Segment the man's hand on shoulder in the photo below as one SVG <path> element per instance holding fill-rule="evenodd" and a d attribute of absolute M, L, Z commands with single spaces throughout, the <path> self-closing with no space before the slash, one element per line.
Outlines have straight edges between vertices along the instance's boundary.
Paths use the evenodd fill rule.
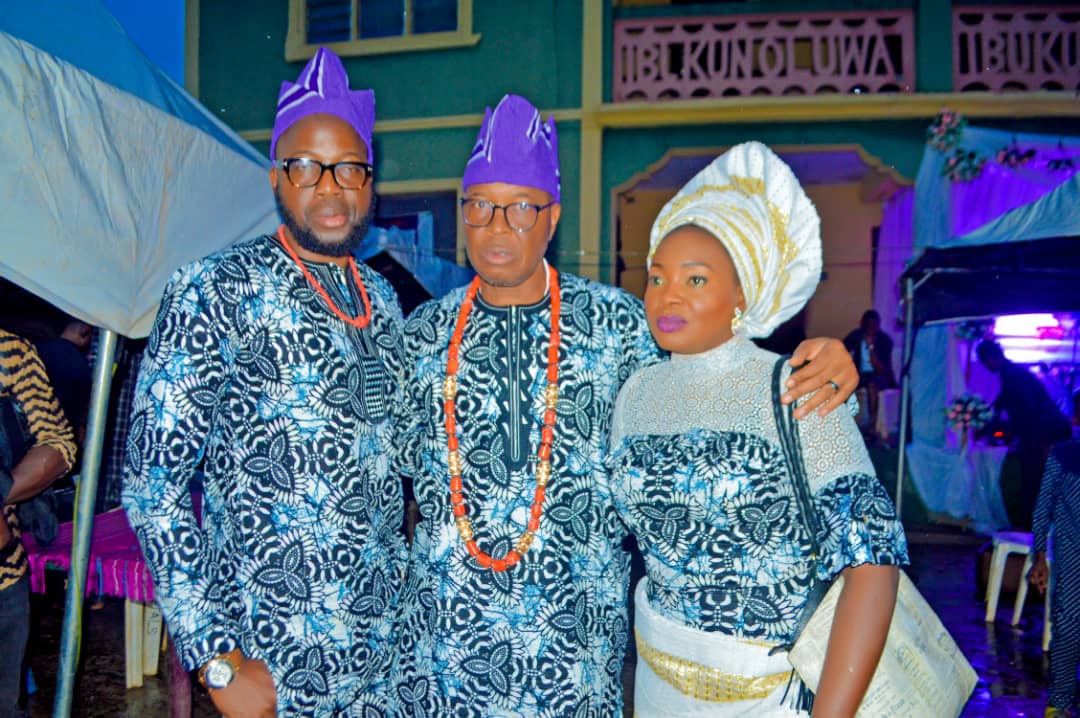
<path fill-rule="evenodd" d="M 782 397 L 783 403 L 787 404 L 812 394 L 794 413 L 797 419 L 804 418 L 817 408 L 819 416 L 825 416 L 844 403 L 858 386 L 859 376 L 851 356 L 841 341 L 831 338 L 812 338 L 800 343 L 791 357 L 790 364 L 794 367 L 804 366 L 790 376 L 787 382 L 788 391 Z"/>
<path fill-rule="evenodd" d="M 218 689 L 208 688 L 210 697 L 216 707 L 225 718 L 275 718 L 277 709 L 276 700 L 276 691 L 272 677 L 265 663 L 261 660 L 247 659 L 237 652 L 239 658 L 234 677 L 227 687 Z"/>

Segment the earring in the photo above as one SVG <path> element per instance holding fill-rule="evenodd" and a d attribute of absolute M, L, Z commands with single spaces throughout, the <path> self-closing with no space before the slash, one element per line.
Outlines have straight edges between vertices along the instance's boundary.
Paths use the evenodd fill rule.
<path fill-rule="evenodd" d="M 734 315 L 731 321 L 731 328 L 732 334 L 737 334 L 742 327 L 743 322 L 742 319 L 743 312 L 741 308 L 737 307 L 735 309 Z"/>

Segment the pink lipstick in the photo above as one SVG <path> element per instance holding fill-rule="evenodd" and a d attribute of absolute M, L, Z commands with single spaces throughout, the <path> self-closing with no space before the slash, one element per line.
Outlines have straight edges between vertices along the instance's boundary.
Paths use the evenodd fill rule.
<path fill-rule="evenodd" d="M 656 323 L 657 327 L 661 332 L 668 333 L 677 331 L 686 326 L 688 322 L 684 318 L 673 316 L 662 316 L 657 319 Z"/>

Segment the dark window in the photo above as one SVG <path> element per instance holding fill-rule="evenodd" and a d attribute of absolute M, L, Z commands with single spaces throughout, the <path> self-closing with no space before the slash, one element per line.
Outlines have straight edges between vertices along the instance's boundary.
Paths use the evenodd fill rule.
<path fill-rule="evenodd" d="M 351 0 L 307 0 L 307 40 L 309 44 L 323 44 L 337 42 L 348 41 L 352 39 L 352 29 Z"/>
<path fill-rule="evenodd" d="M 413 0 L 413 34 L 440 32 L 452 32 L 457 30 L 458 10 L 457 0 Z"/>
<path fill-rule="evenodd" d="M 308 44 L 321 44 L 390 37 L 399 37 L 409 34 L 420 34 L 444 32 L 454 32 L 458 30 L 458 0 L 358 0 L 357 5 L 359 17 L 353 20 L 353 0 L 306 0 L 306 38 Z M 411 31 L 406 25 L 406 16 L 410 11 L 412 16 Z"/>
<path fill-rule="evenodd" d="M 393 37 L 405 34 L 405 15 L 404 0 L 361 0 L 359 4 L 360 13 L 359 32 L 360 39 L 367 39 L 383 37 Z"/>

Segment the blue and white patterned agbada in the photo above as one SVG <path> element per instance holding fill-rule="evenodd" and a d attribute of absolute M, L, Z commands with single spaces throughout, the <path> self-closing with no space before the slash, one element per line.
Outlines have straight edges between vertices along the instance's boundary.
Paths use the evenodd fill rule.
<path fill-rule="evenodd" d="M 276 240 L 262 236 L 181 268 L 168 284 L 142 364 L 133 409 L 123 502 L 152 572 L 158 601 L 185 667 L 190 670 L 239 645 L 247 657 L 264 659 L 275 679 L 279 715 L 384 715 L 380 691 L 389 658 L 392 620 L 404 565 L 401 484 L 390 474 L 389 448 L 394 438 L 388 412 L 401 377 L 401 310 L 390 284 L 367 266 L 358 265 L 371 301 L 373 319 L 361 330 L 336 318 Z M 309 263 L 308 268 L 344 312 L 354 313 L 363 307 L 350 271 L 337 265 Z M 205 475 L 201 529 L 192 510 L 188 484 L 200 468 Z"/>
<path fill-rule="evenodd" d="M 603 466 L 611 412 L 620 385 L 634 370 L 659 359 L 639 301 L 623 292 L 562 273 L 558 407 L 553 450 L 554 469 L 536 539 L 520 563 L 501 574 L 482 568 L 469 557 L 457 533 L 450 505 L 442 392 L 450 337 L 465 290 L 419 307 L 406 324 L 405 345 L 411 371 L 400 413 L 402 471 L 413 477 L 421 514 L 402 602 L 403 620 L 393 686 L 400 716 L 436 718 L 622 716 L 621 674 L 627 630 L 628 557 L 620 545 L 626 531 L 615 515 Z M 456 409 L 465 494 L 480 549 L 498 557 L 506 554 L 526 527 L 534 489 L 550 323 L 549 297 L 532 306 L 492 307 L 480 297 L 468 321 L 461 348 Z"/>

